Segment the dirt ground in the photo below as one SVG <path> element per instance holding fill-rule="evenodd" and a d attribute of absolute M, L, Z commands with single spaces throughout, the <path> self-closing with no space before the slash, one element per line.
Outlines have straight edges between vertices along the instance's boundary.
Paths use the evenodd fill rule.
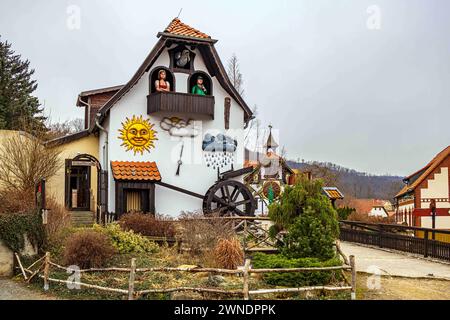
<path fill-rule="evenodd" d="M 446 280 L 423 279 L 382 276 L 377 280 L 376 276 L 366 274 L 358 273 L 357 278 L 357 299 L 364 300 L 450 300 L 450 281 Z"/>
<path fill-rule="evenodd" d="M 22 281 L 18 281 L 10 279 L 0 279 L 0 300 L 54 300 L 55 298 L 27 287 L 27 285 Z"/>

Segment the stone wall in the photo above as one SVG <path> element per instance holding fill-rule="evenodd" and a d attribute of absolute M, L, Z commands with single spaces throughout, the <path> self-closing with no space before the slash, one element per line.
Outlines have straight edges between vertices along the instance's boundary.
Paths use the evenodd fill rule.
<path fill-rule="evenodd" d="M 0 277 L 9 277 L 13 275 L 14 257 L 14 253 L 4 244 L 2 240 L 0 240 Z M 34 247 L 28 239 L 29 238 L 25 237 L 25 247 L 23 251 L 22 249 L 21 255 L 27 255 L 31 256 L 37 254 L 37 248 Z"/>

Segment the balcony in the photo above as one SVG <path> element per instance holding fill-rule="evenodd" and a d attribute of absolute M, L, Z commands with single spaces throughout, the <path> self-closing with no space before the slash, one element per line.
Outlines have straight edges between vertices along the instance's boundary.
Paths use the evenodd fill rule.
<path fill-rule="evenodd" d="M 148 114 L 160 112 L 182 113 L 191 114 L 204 115 L 214 119 L 214 105 L 215 101 L 213 96 L 203 96 L 184 93 L 172 92 L 156 92 L 158 93 L 153 93 L 147 96 L 147 102 Z"/>

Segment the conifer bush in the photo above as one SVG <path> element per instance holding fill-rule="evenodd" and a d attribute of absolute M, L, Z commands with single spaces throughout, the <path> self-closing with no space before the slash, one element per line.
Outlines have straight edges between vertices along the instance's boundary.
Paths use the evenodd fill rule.
<path fill-rule="evenodd" d="M 281 196 L 279 201 L 270 205 L 269 210 L 269 216 L 275 223 L 270 231 L 273 236 L 283 231 L 287 231 L 282 243 L 277 244 L 281 253 L 288 258 L 317 258 L 323 260 L 331 259 L 335 255 L 333 246 L 334 242 L 339 236 L 339 228 L 337 214 L 330 201 L 322 192 L 323 185 L 321 180 L 315 180 L 299 179 L 297 183 L 293 186 L 287 186 Z"/>

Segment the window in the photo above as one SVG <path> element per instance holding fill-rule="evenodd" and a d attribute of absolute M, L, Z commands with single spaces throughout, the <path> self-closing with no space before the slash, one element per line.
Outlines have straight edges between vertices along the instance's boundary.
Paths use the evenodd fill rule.
<path fill-rule="evenodd" d="M 154 68 L 150 74 L 150 93 L 154 93 L 157 92 L 156 87 L 156 81 L 158 81 L 160 77 L 160 73 L 165 73 L 165 80 L 169 85 L 169 91 L 174 92 L 175 90 L 175 78 L 173 74 L 168 68 L 164 67 L 160 66 L 162 67 L 158 67 Z"/>
<path fill-rule="evenodd" d="M 214 94 L 213 93 L 212 81 L 210 77 L 207 73 L 200 71 L 196 71 L 189 77 L 188 81 L 188 85 L 189 91 L 187 92 L 191 94 L 206 95 L 210 96 Z"/>

